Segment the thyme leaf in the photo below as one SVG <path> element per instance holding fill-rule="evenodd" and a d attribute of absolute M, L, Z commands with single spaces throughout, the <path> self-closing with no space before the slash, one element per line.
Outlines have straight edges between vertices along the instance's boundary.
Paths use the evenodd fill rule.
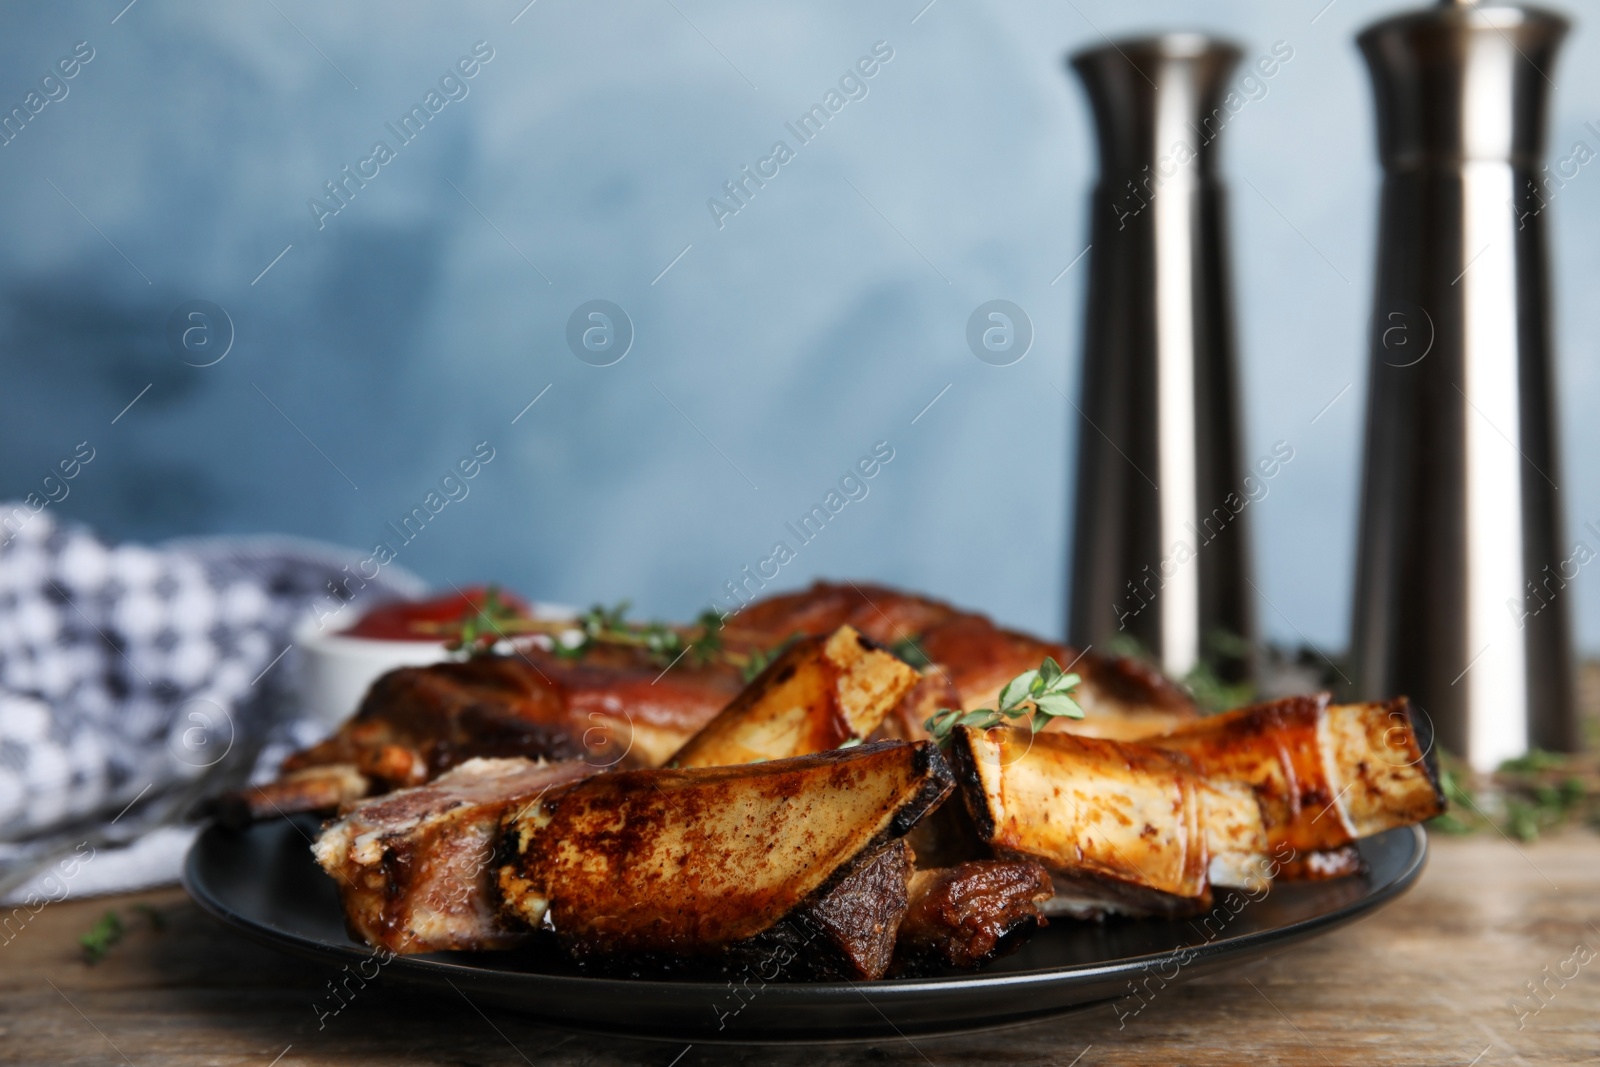
<path fill-rule="evenodd" d="M 1082 719 L 1085 713 L 1069 693 L 1082 681 L 1078 674 L 1065 672 L 1053 658 L 1047 656 L 1039 668 L 1020 673 L 1001 689 L 997 707 L 965 711 L 959 708 L 940 708 L 924 725 L 937 743 L 945 745 L 958 725 L 984 729 L 1004 724 L 1009 720 L 1024 720 L 1033 731 L 1041 730 L 1055 717 Z"/>

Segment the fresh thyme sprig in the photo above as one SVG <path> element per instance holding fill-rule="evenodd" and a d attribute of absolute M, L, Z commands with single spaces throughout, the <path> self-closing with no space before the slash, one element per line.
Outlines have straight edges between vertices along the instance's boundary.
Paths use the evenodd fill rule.
<path fill-rule="evenodd" d="M 1001 691 L 997 708 L 981 708 L 968 712 L 958 708 L 942 708 L 927 720 L 925 725 L 931 736 L 941 745 L 946 743 L 957 726 L 969 726 L 982 729 L 1004 724 L 1008 720 L 1025 719 L 1032 730 L 1040 730 L 1054 718 L 1082 719 L 1085 713 L 1069 693 L 1082 680 L 1077 673 L 1065 673 L 1052 657 L 1046 657 L 1038 669 L 1026 671 L 1012 679 Z"/>
<path fill-rule="evenodd" d="M 531 634 L 550 636 L 556 655 L 576 660 L 599 645 L 642 648 L 657 665 L 667 666 L 683 657 L 702 667 L 720 656 L 735 665 L 743 665 L 749 657 L 724 650 L 722 641 L 723 619 L 715 610 L 705 610 L 691 626 L 677 627 L 659 622 L 631 623 L 625 618 L 630 604 L 625 600 L 611 608 L 597 604 L 573 620 L 531 619 L 502 597 L 497 587 L 489 587 L 480 603 L 468 609 L 456 623 L 420 624 L 423 629 L 436 629 L 451 636 L 446 647 L 470 656 L 488 652 L 502 639 Z"/>
<path fill-rule="evenodd" d="M 630 623 L 626 619 L 629 602 L 623 601 L 609 609 L 597 604 L 579 617 L 575 629 L 581 637 L 576 641 L 555 641 L 555 652 L 565 658 L 580 658 L 596 645 L 606 644 L 643 648 L 656 663 L 668 665 L 687 655 L 698 665 L 709 663 L 720 653 L 727 655 L 722 647 L 721 632 L 724 625 L 722 617 L 713 610 L 704 611 L 692 626 L 678 627 L 659 622 Z M 568 633 L 575 628 L 568 623 Z"/>
<path fill-rule="evenodd" d="M 455 636 L 447 646 L 452 651 L 466 651 L 473 653 L 490 648 L 505 635 L 505 626 L 513 626 L 524 618 L 516 607 L 501 598 L 498 586 L 488 586 L 481 602 L 464 613 L 458 624 Z"/>

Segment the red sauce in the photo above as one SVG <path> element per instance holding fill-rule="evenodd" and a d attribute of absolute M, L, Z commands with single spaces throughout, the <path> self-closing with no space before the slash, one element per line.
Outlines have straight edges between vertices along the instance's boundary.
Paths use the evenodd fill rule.
<path fill-rule="evenodd" d="M 455 623 L 483 604 L 488 592 L 487 586 L 471 586 L 464 590 L 421 601 L 395 601 L 373 608 L 342 633 L 347 636 L 379 640 L 432 642 L 445 640 L 446 636 L 417 624 Z M 529 612 L 529 606 L 521 598 L 503 591 L 498 592 L 501 602 L 523 613 Z"/>

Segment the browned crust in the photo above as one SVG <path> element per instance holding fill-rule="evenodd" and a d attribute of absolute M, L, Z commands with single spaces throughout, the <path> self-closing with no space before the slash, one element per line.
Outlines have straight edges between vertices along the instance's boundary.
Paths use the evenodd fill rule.
<path fill-rule="evenodd" d="M 859 741 L 875 729 L 920 677 L 914 670 L 878 644 L 847 625 L 830 633 L 796 640 L 667 762 L 669 766 L 684 767 L 726 765 L 790 757 L 828 750 L 853 739 Z"/>
<path fill-rule="evenodd" d="M 889 741 L 802 757 L 744 766 L 615 772 L 551 793 L 535 809 L 505 821 L 499 884 L 507 906 L 526 921 L 548 923 L 568 950 L 584 958 L 724 956 L 730 945 L 756 936 L 845 881 L 861 860 L 903 834 L 953 787 L 948 769 L 933 744 Z"/>
<path fill-rule="evenodd" d="M 958 732 L 949 747 L 948 760 L 953 777 L 968 816 L 969 823 L 979 839 L 986 843 L 992 842 L 996 836 L 997 828 L 992 812 L 985 800 L 985 787 L 979 772 L 976 753 L 972 749 L 970 738 L 966 734 Z"/>
<path fill-rule="evenodd" d="M 503 815 L 544 791 L 595 772 L 580 762 L 545 765 L 518 759 L 481 761 L 458 768 L 425 785 L 394 792 L 360 803 L 339 819 L 326 824 L 313 847 L 319 863 L 337 881 L 348 931 L 357 939 L 398 954 L 448 950 L 484 950 L 508 948 L 522 941 L 529 931 L 500 917 L 492 890 L 494 863 L 493 847 Z"/>
<path fill-rule="evenodd" d="M 860 856 L 774 924 L 759 934 L 719 946 L 705 946 L 693 951 L 607 951 L 555 935 L 551 943 L 566 951 L 583 972 L 602 976 L 699 978 L 744 976 L 745 981 L 872 980 L 883 977 L 894 959 L 895 940 L 907 906 L 907 886 L 911 872 L 911 852 L 902 839 L 880 843 Z"/>

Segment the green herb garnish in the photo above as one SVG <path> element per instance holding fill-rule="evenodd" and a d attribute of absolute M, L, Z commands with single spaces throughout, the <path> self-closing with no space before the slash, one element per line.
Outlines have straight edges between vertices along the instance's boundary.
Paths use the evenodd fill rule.
<path fill-rule="evenodd" d="M 93 964 L 104 958 L 111 948 L 122 936 L 124 928 L 120 918 L 114 911 L 106 911 L 78 940 L 84 951 L 86 962 Z"/>
<path fill-rule="evenodd" d="M 513 625 L 522 618 L 516 608 L 502 599 L 498 587 L 490 585 L 485 592 L 482 602 L 464 614 L 458 624 L 458 629 L 454 638 L 447 646 L 450 650 L 474 653 L 492 648 L 505 635 L 505 625 Z"/>
<path fill-rule="evenodd" d="M 610 609 L 597 604 L 576 619 L 576 626 L 565 624 L 568 633 L 577 631 L 578 641 L 556 640 L 555 653 L 566 658 L 580 658 L 595 646 L 609 644 L 643 649 L 652 661 L 661 666 L 669 666 L 687 655 L 698 665 L 710 663 L 720 655 L 730 660 L 735 658 L 723 649 L 721 634 L 725 622 L 715 610 L 704 611 L 693 625 L 680 627 L 656 621 L 633 623 L 626 620 L 629 601 L 622 601 Z"/>
<path fill-rule="evenodd" d="M 1523 842 L 1532 842 L 1542 834 L 1573 823 L 1585 823 L 1600 830 L 1600 770 L 1593 755 L 1567 755 L 1537 750 L 1505 762 L 1491 775 L 1474 775 L 1463 762 L 1444 752 L 1439 753 L 1440 787 L 1449 805 L 1446 812 L 1427 823 L 1431 829 L 1446 833 L 1465 834 L 1494 827 Z"/>
<path fill-rule="evenodd" d="M 925 725 L 931 736 L 941 745 L 947 742 L 957 725 L 984 729 L 1004 724 L 1008 720 L 1024 719 L 1034 731 L 1042 729 L 1053 718 L 1083 719 L 1085 713 L 1069 693 L 1082 680 L 1077 673 L 1065 673 L 1053 658 L 1047 657 L 1038 669 L 1026 671 L 1012 679 L 1001 691 L 997 708 L 980 708 L 966 713 L 961 709 L 942 708 L 927 720 Z"/>
<path fill-rule="evenodd" d="M 610 608 L 596 604 L 573 620 L 533 619 L 502 598 L 497 587 L 489 587 L 481 603 L 471 608 L 453 623 L 420 624 L 424 632 L 436 631 L 448 634 L 447 647 L 470 657 L 492 651 L 499 641 L 516 636 L 537 634 L 551 638 L 554 653 L 562 658 L 579 659 L 600 645 L 644 649 L 651 661 L 664 668 L 687 656 L 699 667 L 721 658 L 735 665 L 743 665 L 748 657 L 725 650 L 722 639 L 724 620 L 718 612 L 708 609 L 690 626 L 681 627 L 659 622 L 629 622 L 626 617 L 630 603 L 623 601 Z"/>
<path fill-rule="evenodd" d="M 893 643 L 890 647 L 895 655 L 912 667 L 920 669 L 930 665 L 931 659 L 921 648 L 914 637 L 907 637 Z"/>

